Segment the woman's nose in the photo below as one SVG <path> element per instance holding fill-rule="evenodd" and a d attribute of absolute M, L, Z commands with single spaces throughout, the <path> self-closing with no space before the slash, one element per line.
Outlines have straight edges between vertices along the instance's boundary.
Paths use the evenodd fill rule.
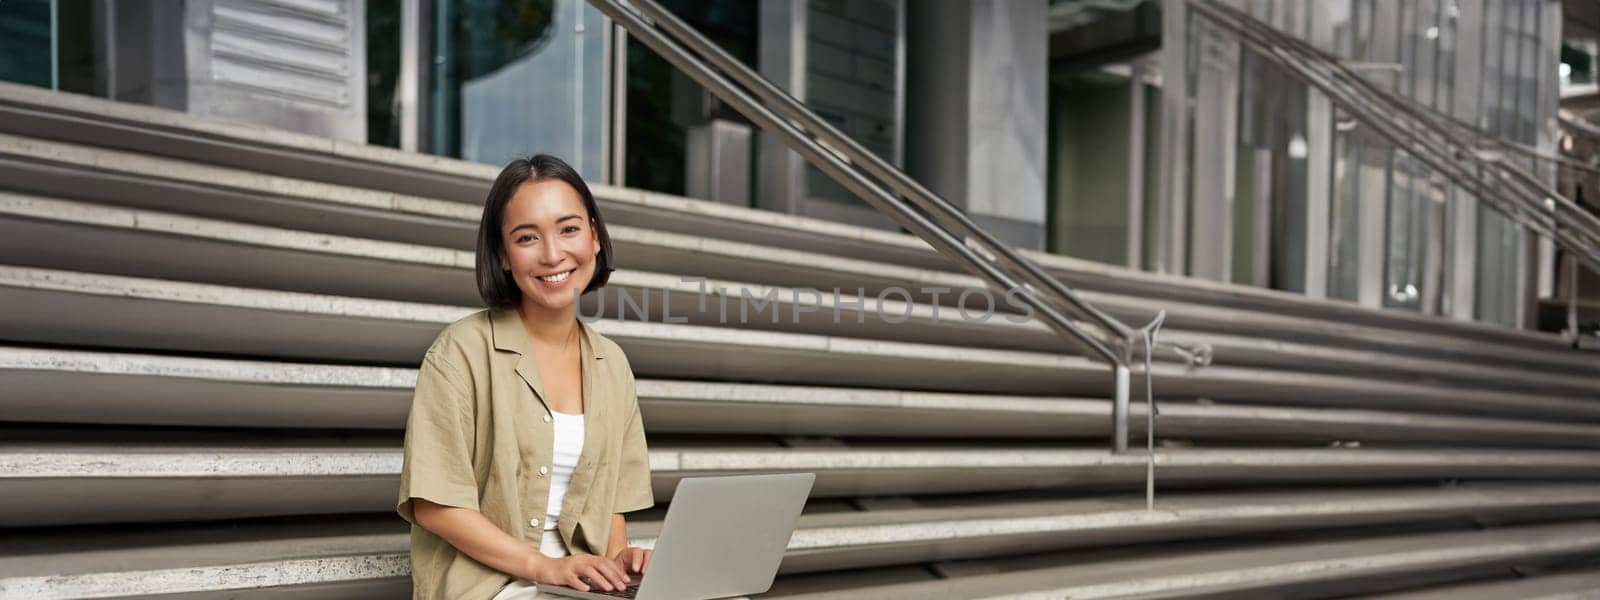
<path fill-rule="evenodd" d="M 558 264 L 561 259 L 560 249 L 556 240 L 548 238 L 540 241 L 539 254 L 539 258 L 542 264 L 553 265 Z"/>

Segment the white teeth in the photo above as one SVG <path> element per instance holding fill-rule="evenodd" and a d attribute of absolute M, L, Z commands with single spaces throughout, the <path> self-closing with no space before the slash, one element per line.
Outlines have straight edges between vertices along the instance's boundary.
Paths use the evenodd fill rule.
<path fill-rule="evenodd" d="M 568 271 L 559 274 L 548 276 L 539 277 L 541 280 L 552 283 L 557 283 L 565 280 L 571 275 L 572 271 Z"/>

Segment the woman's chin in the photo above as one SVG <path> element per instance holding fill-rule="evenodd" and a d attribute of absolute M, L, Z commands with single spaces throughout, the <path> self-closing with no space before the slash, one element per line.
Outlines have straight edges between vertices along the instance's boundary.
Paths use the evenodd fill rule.
<path fill-rule="evenodd" d="M 574 305 L 570 296 L 563 299 L 551 298 L 547 296 L 535 296 L 530 299 L 533 306 L 539 310 L 545 312 L 553 312 L 563 310 Z"/>
<path fill-rule="evenodd" d="M 575 305 L 574 290 L 580 288 L 563 286 L 565 287 L 555 290 L 536 290 L 530 294 L 527 290 L 523 291 L 525 301 L 540 310 L 550 312 L 563 310 Z"/>

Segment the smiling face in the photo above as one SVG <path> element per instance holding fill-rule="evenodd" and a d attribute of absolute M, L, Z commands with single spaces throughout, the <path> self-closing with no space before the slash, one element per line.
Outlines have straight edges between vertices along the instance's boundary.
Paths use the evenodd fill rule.
<path fill-rule="evenodd" d="M 572 306 L 578 294 L 587 287 L 594 275 L 597 254 L 601 247 L 591 218 L 579 193 L 565 182 L 557 179 L 546 179 L 522 183 L 502 212 L 500 259 L 522 293 L 524 306 L 549 310 L 562 310 Z"/>

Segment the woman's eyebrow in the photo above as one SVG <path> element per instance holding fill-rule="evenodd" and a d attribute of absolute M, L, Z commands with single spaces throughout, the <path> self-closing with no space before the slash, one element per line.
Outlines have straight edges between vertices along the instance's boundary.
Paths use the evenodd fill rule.
<path fill-rule="evenodd" d="M 538 225 L 533 223 L 522 223 L 511 228 L 508 232 L 515 232 L 521 229 L 526 228 L 538 229 Z M 559 223 L 573 219 L 581 219 L 580 215 L 574 213 L 559 218 L 554 222 Z"/>

